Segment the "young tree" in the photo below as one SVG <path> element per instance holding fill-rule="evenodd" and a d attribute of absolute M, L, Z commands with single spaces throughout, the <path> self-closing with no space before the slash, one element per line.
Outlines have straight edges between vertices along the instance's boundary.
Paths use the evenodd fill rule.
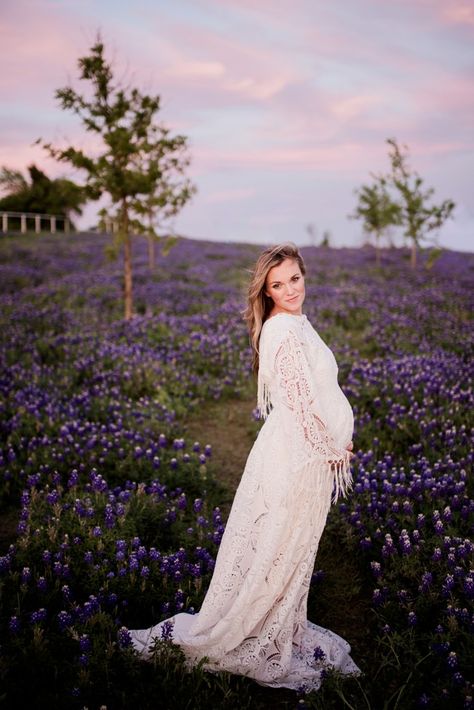
<path fill-rule="evenodd" d="M 331 237 L 331 232 L 328 230 L 324 230 L 322 235 L 322 239 L 320 245 L 321 247 L 325 247 L 326 248 L 330 247 Z"/>
<path fill-rule="evenodd" d="M 308 235 L 309 239 L 309 245 L 314 247 L 316 244 L 317 233 L 317 229 L 314 223 L 310 223 L 306 225 L 305 229 Z"/>
<path fill-rule="evenodd" d="M 363 230 L 369 235 L 373 235 L 375 239 L 376 259 L 377 266 L 381 264 L 380 251 L 380 240 L 390 226 L 400 224 L 400 206 L 392 200 L 387 188 L 387 182 L 385 178 L 380 176 L 375 176 L 375 181 L 373 185 L 364 185 L 355 192 L 359 200 L 354 213 L 349 217 L 352 219 L 363 219 Z"/>
<path fill-rule="evenodd" d="M 167 129 L 155 122 L 155 114 L 160 110 L 160 97 L 145 95 L 135 88 L 126 88 L 115 82 L 111 64 L 106 61 L 103 43 L 99 37 L 87 56 L 79 58 L 80 79 L 91 83 L 92 96 L 89 100 L 70 87 L 59 89 L 55 94 L 62 108 L 78 114 L 85 128 L 102 139 L 102 148 L 98 155 L 89 154 L 72 146 L 65 149 L 58 149 L 49 144 L 43 144 L 49 153 L 59 161 L 67 162 L 86 173 L 85 189 L 89 197 L 96 200 L 103 194 L 107 194 L 111 205 L 101 213 L 118 224 L 115 239 L 119 246 L 123 246 L 124 260 L 124 308 L 125 320 L 133 316 L 132 263 L 131 236 L 133 232 L 150 233 L 149 225 L 145 224 L 143 218 L 146 201 L 159 189 L 167 206 L 170 193 L 164 189 L 171 188 L 173 176 L 188 163 L 182 161 L 187 138 L 180 136 L 170 138 Z M 179 205 L 179 209 L 191 195 L 191 189 L 183 187 L 184 194 Z"/>
<path fill-rule="evenodd" d="M 411 242 L 411 267 L 416 268 L 417 250 L 430 231 L 439 229 L 442 225 L 452 214 L 455 204 L 452 200 L 444 200 L 440 205 L 430 204 L 430 200 L 434 192 L 433 188 L 424 189 L 423 180 L 416 172 L 409 170 L 407 159 L 409 150 L 404 145 L 405 153 L 401 150 L 395 138 L 386 139 L 390 147 L 389 156 L 392 170 L 389 179 L 399 198 L 400 218 L 404 230 L 404 234 Z"/>
<path fill-rule="evenodd" d="M 158 241 L 162 241 L 162 253 L 166 253 L 174 243 L 176 238 L 171 234 L 165 237 L 157 233 L 156 229 L 163 230 L 171 218 L 175 217 L 196 191 L 195 187 L 190 180 L 184 178 L 184 171 L 191 164 L 187 152 L 186 137 L 179 135 L 171 136 L 168 129 L 161 125 L 152 128 L 153 132 L 159 132 L 159 140 L 156 140 L 143 162 L 143 167 L 151 179 L 158 167 L 158 177 L 153 180 L 151 190 L 143 199 L 139 196 L 132 201 L 132 208 L 141 218 L 146 220 L 146 232 L 148 240 L 148 254 L 149 268 L 153 269 L 155 265 L 155 245 Z"/>

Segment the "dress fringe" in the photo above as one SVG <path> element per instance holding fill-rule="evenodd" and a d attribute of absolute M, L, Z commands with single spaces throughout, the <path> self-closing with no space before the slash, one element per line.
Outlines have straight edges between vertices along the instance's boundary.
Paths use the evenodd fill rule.
<path fill-rule="evenodd" d="M 266 419 L 272 409 L 270 396 L 270 392 L 269 388 L 267 384 L 264 380 L 261 374 L 261 369 L 260 367 L 258 374 L 257 410 L 258 408 L 259 417 L 262 419 Z"/>
<path fill-rule="evenodd" d="M 332 500 L 335 504 L 340 496 L 347 497 L 347 496 L 353 485 L 353 481 L 350 466 L 350 454 L 348 451 L 342 459 L 333 464 L 329 464 L 334 476 L 334 486 L 335 488 Z"/>

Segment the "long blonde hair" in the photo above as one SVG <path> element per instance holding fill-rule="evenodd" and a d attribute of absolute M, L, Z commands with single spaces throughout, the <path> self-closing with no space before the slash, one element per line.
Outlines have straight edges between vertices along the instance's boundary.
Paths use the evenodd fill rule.
<path fill-rule="evenodd" d="M 259 364 L 259 340 L 263 324 L 268 318 L 274 304 L 273 299 L 265 294 L 266 282 L 269 271 L 274 267 L 279 265 L 286 259 L 292 259 L 296 261 L 304 276 L 306 272 L 304 261 L 298 249 L 294 243 L 290 242 L 266 248 L 259 257 L 254 267 L 248 289 L 247 306 L 243 314 L 247 324 L 253 354 L 252 363 L 253 371 L 257 373 Z"/>

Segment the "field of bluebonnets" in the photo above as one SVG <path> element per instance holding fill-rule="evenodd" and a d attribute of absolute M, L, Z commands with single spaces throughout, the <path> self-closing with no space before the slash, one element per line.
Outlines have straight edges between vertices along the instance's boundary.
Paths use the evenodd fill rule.
<path fill-rule="evenodd" d="M 329 672 L 320 692 L 307 695 L 266 689 L 244 678 L 185 671 L 180 650 L 158 639 L 152 664 L 139 661 L 130 648 L 128 629 L 148 626 L 178 610 L 198 609 L 209 581 L 232 493 L 225 465 L 213 463 L 219 447 L 239 438 L 239 429 L 217 425 L 219 412 L 246 405 L 251 428 L 255 388 L 249 369 L 247 337 L 240 315 L 248 269 L 258 251 L 258 247 L 182 240 L 149 271 L 144 241 L 135 242 L 135 320 L 122 321 L 121 264 L 104 259 L 105 237 L 92 234 L 69 236 L 10 236 L 0 242 L 1 326 L 1 391 L 0 707 L 17 708 L 297 708 L 407 709 L 412 708 L 472 708 L 474 643 L 473 496 L 473 345 L 474 255 L 446 251 L 430 269 L 409 270 L 407 250 L 386 250 L 382 269 L 375 268 L 373 249 L 304 249 L 309 273 L 305 313 L 336 353 L 341 383 L 355 410 L 354 493 L 332 508 L 318 556 L 309 599 L 309 618 L 347 637 L 364 676 L 347 680 Z M 188 435 L 212 403 L 216 424 L 199 443 Z"/>

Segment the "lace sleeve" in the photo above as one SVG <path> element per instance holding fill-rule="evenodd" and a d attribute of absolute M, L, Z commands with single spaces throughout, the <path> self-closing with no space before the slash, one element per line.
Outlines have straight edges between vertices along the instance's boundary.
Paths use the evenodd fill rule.
<path fill-rule="evenodd" d="M 285 425 L 285 434 L 291 438 L 290 445 L 294 452 L 293 458 L 295 466 L 301 467 L 309 463 L 326 465 L 335 476 L 336 491 L 334 501 L 340 493 L 345 494 L 351 483 L 349 451 L 338 449 L 326 425 L 317 413 L 317 408 L 313 392 L 311 375 L 305 352 L 298 338 L 293 332 L 289 332 L 280 344 L 275 355 L 274 368 L 277 378 L 279 399 L 283 406 Z"/>

